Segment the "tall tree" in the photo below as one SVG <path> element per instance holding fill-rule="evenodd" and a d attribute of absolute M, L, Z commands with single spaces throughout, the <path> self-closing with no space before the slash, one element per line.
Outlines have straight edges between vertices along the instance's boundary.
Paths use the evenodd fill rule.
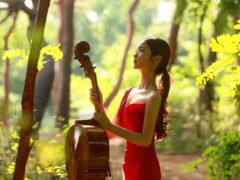
<path fill-rule="evenodd" d="M 35 86 L 34 101 L 34 110 L 35 108 L 34 115 L 34 128 L 32 133 L 35 140 L 36 139 L 38 138 L 38 133 L 44 114 L 48 102 L 50 97 L 53 82 L 54 72 L 54 62 L 51 56 L 44 56 L 44 57 L 43 61 L 46 62 L 43 69 L 37 73 Z M 34 24 L 35 22 L 38 3 L 39 0 L 32 0 L 33 6 L 33 7 L 27 14 L 29 18 L 29 23 L 27 31 L 27 36 L 30 43 L 30 41 L 32 36 Z M 43 41 L 42 46 L 47 46 L 48 42 L 47 43 L 43 37 Z"/>
<path fill-rule="evenodd" d="M 205 86 L 204 89 L 200 89 L 199 92 L 199 115 L 204 117 L 206 114 L 206 112 L 212 112 L 214 111 L 213 104 L 216 98 L 214 94 L 215 94 L 215 86 L 214 82 L 210 81 L 208 81 Z M 220 9 L 215 20 L 213 24 L 214 26 L 213 33 L 212 37 L 216 37 L 222 33 L 224 28 L 222 28 L 223 26 L 227 21 L 226 17 L 227 17 L 226 11 L 223 10 L 225 9 Z M 210 47 L 209 47 L 207 56 L 205 61 L 206 66 L 209 66 L 216 61 L 217 57 L 217 53 L 212 51 L 211 51 Z M 198 137 L 201 137 L 200 126 L 200 122 L 198 122 L 197 125 L 197 133 Z M 209 126 L 210 130 L 213 130 L 213 125 L 210 121 Z M 203 66 L 203 70 L 207 68 Z"/>
<path fill-rule="evenodd" d="M 1 3 L 4 3 L 8 6 L 0 9 L 2 11 L 6 11 L 5 15 L 6 16 L 1 19 L 0 20 L 0 24 L 4 23 L 9 17 L 13 17 L 13 21 L 7 33 L 5 34 L 4 39 L 4 45 L 3 49 L 6 50 L 8 50 L 9 38 L 14 28 L 15 28 L 17 19 L 18 13 L 21 9 L 23 11 L 26 13 L 30 13 L 31 11 L 23 2 L 19 0 L 11 1 L 0 0 Z M 7 127 L 8 125 L 7 118 L 9 107 L 9 96 L 10 88 L 9 79 L 10 65 L 9 58 L 7 58 L 5 62 L 4 79 L 4 85 L 3 83 L 4 88 L 3 89 L 4 93 L 4 97 L 2 103 L 1 110 L 0 121 L 2 121 L 4 126 Z"/>
<path fill-rule="evenodd" d="M 203 55 L 201 50 L 202 42 L 202 33 L 203 23 L 206 16 L 209 3 L 209 1 L 207 0 L 201 2 L 202 10 L 200 17 L 200 21 L 198 29 L 198 47 L 199 63 L 201 71 L 202 72 L 206 71 L 205 70 L 204 60 Z M 195 125 L 196 129 L 196 134 L 198 138 L 200 138 L 202 137 L 201 126 L 201 121 L 196 121 Z M 203 114 L 202 110 L 203 109 L 199 108 L 199 113 L 201 117 Z M 202 93 L 200 89 L 200 97 L 202 97 Z M 201 107 L 201 103 L 200 105 L 199 103 L 199 107 Z M 210 127 L 211 129 L 211 124 Z M 198 102 L 200 103 L 200 101 Z"/>
<path fill-rule="evenodd" d="M 60 0 L 59 2 L 60 10 L 60 14 L 62 17 L 59 36 L 59 39 L 62 44 L 61 48 L 63 52 L 63 60 L 55 64 L 55 71 L 54 94 L 55 98 L 54 99 L 54 109 L 56 117 L 56 127 L 58 127 L 62 129 L 63 125 L 64 125 L 68 124 L 70 104 L 70 80 L 71 66 L 73 47 L 74 30 L 73 25 L 73 14 L 74 0 Z"/>
<path fill-rule="evenodd" d="M 38 123 L 37 124 L 36 128 L 33 129 L 33 133 L 34 137 L 38 138 L 38 131 L 40 127 L 43 116 L 49 99 L 52 86 L 53 79 L 54 73 L 54 62 L 51 56 L 44 56 L 44 60 L 45 64 L 44 69 L 37 73 L 35 92 L 34 105 L 34 123 Z M 36 17 L 36 13 L 38 5 L 38 0 L 32 0 L 33 7 L 31 8 L 27 7 L 25 3 L 25 1 L 18 0 L 10 1 L 6 1 L 0 0 L 0 2 L 4 2 L 9 6 L 5 8 L 1 8 L 0 10 L 5 10 L 7 11 L 6 15 L 2 20 L 1 18 L 0 23 L 2 23 L 6 21 L 9 17 L 13 16 L 14 20 L 15 18 L 15 14 L 20 11 L 22 11 L 28 16 L 29 20 L 29 24 L 27 30 L 27 37 L 29 41 L 29 43 L 32 37 L 33 29 Z M 7 59 L 6 64 L 4 81 L 4 99 L 3 103 L 7 105 L 3 106 L 2 106 L 5 113 L 1 113 L 3 116 L 0 118 L 2 119 L 6 118 L 7 111 L 8 107 L 6 102 L 8 101 L 8 95 L 10 91 L 10 86 L 8 86 L 8 77 L 7 73 L 10 71 L 10 67 Z M 47 45 L 48 44 L 43 38 L 43 46 Z M 7 35 L 4 39 L 8 39 Z M 10 34 L 7 33 L 8 37 Z"/>
<path fill-rule="evenodd" d="M 30 144 L 30 140 L 32 129 L 33 120 L 34 98 L 35 83 L 37 71 L 37 66 L 41 48 L 44 31 L 50 0 L 40 0 L 37 12 L 36 24 L 35 22 L 29 57 L 28 60 L 27 70 L 23 93 L 22 98 L 22 109 L 21 126 L 19 143 L 16 161 L 15 166 L 13 179 L 23 180 L 24 178 L 25 170 L 27 161 L 32 145 Z"/>
<path fill-rule="evenodd" d="M 124 52 L 119 73 L 117 82 L 115 86 L 110 94 L 107 98 L 105 102 L 104 101 L 104 106 L 107 108 L 110 104 L 114 98 L 117 94 L 121 85 L 125 68 L 126 64 L 127 55 L 130 48 L 130 47 L 132 40 L 134 32 L 134 25 L 133 14 L 136 9 L 137 5 L 139 4 L 139 0 L 133 0 L 133 1 L 129 8 L 128 13 L 128 25 L 127 36 L 128 38 Z"/>
<path fill-rule="evenodd" d="M 240 18 L 240 12 L 236 12 L 236 14 L 234 16 L 234 22 L 237 22 Z M 237 104 L 237 112 L 239 119 L 239 121 L 236 123 L 239 123 L 240 125 L 240 108 L 240 104 Z M 238 56 L 237 59 L 237 65 L 240 66 L 240 56 Z M 236 29 L 234 29 L 234 32 L 237 33 Z"/>
<path fill-rule="evenodd" d="M 54 62 L 52 57 L 50 56 L 44 56 L 43 62 L 44 61 L 45 63 L 44 68 L 40 71 L 37 73 L 35 86 L 34 101 L 34 110 L 35 108 L 34 115 L 34 128 L 32 133 L 35 140 L 38 138 L 38 134 L 44 114 L 48 102 L 50 97 L 52 87 L 54 75 Z M 32 10 L 31 8 L 31 13 L 28 13 L 29 20 L 29 24 L 27 33 L 29 42 L 30 42 L 32 36 L 34 24 L 35 22 L 38 3 L 39 0 L 32 0 L 33 6 Z M 46 46 L 48 44 L 43 37 L 43 41 L 42 46 Z"/>
<path fill-rule="evenodd" d="M 2 121 L 4 127 L 8 127 L 8 117 L 9 101 L 9 96 L 10 86 L 9 82 L 10 64 L 9 59 L 8 57 L 5 61 L 4 79 L 4 98 L 2 103 L 2 107 L 0 115 L 0 121 Z M 18 12 L 17 10 L 14 14 L 13 12 L 13 20 L 12 24 L 7 32 L 4 37 L 4 50 L 8 50 L 8 44 L 9 38 L 14 29 L 15 28 L 18 14 Z"/>
<path fill-rule="evenodd" d="M 202 33 L 203 23 L 206 16 L 209 3 L 209 1 L 208 0 L 203 2 L 202 1 L 202 6 L 203 6 L 201 15 L 200 16 L 200 24 L 198 28 L 198 49 L 199 61 L 201 72 L 204 72 L 205 70 L 204 60 L 203 55 L 201 50 L 202 40 Z"/>
<path fill-rule="evenodd" d="M 175 56 L 176 58 L 177 45 L 178 31 L 179 33 L 181 23 L 183 19 L 184 11 L 186 9 L 187 5 L 187 0 L 176 0 L 176 7 L 174 15 L 172 22 L 172 24 L 170 32 L 169 43 L 171 50 L 171 55 L 169 64 L 168 68 L 170 69 L 171 66 L 174 62 Z"/>
<path fill-rule="evenodd" d="M 227 28 L 226 23 L 227 25 L 228 19 L 226 19 L 230 16 L 234 17 L 236 13 L 240 11 L 240 6 L 237 2 L 225 0 L 221 0 L 219 4 L 219 10 L 216 17 L 214 22 L 213 23 L 213 32 L 211 37 L 216 37 L 223 33 Z M 215 99 L 214 94 L 214 83 L 209 81 L 208 81 L 204 89 L 200 90 L 199 97 L 199 107 L 200 115 L 204 115 L 207 111 L 213 112 L 213 106 L 212 104 Z M 206 66 L 208 66 L 216 61 L 217 57 L 217 56 L 216 52 L 212 52 L 210 48 L 209 47 L 208 54 L 206 60 Z M 210 123 L 210 128 L 212 128 L 211 125 Z"/>
<path fill-rule="evenodd" d="M 40 128 L 41 124 L 44 114 L 45 110 L 47 107 L 48 102 L 50 98 L 52 87 L 54 76 L 54 61 L 52 57 L 50 56 L 45 56 L 44 58 L 44 62 L 46 62 L 43 69 L 37 73 L 36 81 L 35 85 L 34 104 L 34 110 L 35 108 L 34 115 L 34 121 L 35 127 L 33 130 L 33 137 L 37 139 L 39 135 L 38 132 Z M 45 44 L 47 43 L 42 43 Z"/>

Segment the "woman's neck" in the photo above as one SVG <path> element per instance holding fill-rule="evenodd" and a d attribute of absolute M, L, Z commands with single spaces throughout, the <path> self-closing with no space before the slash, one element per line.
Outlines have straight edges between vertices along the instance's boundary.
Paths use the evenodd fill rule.
<path fill-rule="evenodd" d="M 141 82 L 138 88 L 140 89 L 147 90 L 157 90 L 156 81 L 156 77 L 154 73 L 152 72 L 141 72 Z"/>

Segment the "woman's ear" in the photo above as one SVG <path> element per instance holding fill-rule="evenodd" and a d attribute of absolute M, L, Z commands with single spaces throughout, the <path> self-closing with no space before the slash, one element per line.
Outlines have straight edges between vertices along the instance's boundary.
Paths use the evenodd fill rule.
<path fill-rule="evenodd" d="M 157 55 L 153 57 L 153 62 L 155 67 L 157 67 L 157 66 L 162 60 L 162 55 Z"/>

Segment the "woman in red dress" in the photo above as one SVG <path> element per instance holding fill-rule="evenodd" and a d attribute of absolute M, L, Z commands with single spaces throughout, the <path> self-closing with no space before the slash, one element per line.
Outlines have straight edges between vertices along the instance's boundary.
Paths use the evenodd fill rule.
<path fill-rule="evenodd" d="M 100 103 L 97 102 L 97 93 L 91 88 L 90 97 L 91 101 L 99 106 L 100 112 L 95 112 L 93 118 L 104 128 L 109 132 L 113 133 L 127 140 L 124 158 L 123 169 L 123 176 L 125 180 L 161 180 L 161 173 L 159 164 L 154 147 L 154 141 L 156 140 L 163 139 L 167 134 L 167 114 L 166 107 L 167 105 L 166 100 L 169 92 L 170 84 L 170 77 L 167 68 L 170 56 L 170 49 L 168 44 L 163 39 L 152 37 L 150 38 L 146 38 L 140 42 L 134 55 L 133 65 L 134 69 L 140 70 L 141 74 L 141 81 L 139 87 L 126 90 L 119 107 L 118 111 L 112 121 L 110 121 L 105 112 L 101 93 L 100 89 Z M 159 82 L 155 81 L 158 76 Z"/>

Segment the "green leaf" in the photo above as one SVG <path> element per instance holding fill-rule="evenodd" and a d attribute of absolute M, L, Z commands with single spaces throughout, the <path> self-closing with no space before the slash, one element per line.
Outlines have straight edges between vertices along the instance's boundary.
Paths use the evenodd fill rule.
<path fill-rule="evenodd" d="M 42 172 L 41 168 L 42 167 L 38 166 L 36 168 L 38 174 L 41 174 Z"/>
<path fill-rule="evenodd" d="M 51 55 L 54 61 L 58 61 L 58 60 L 62 59 L 63 55 L 62 51 L 60 49 L 60 44 L 55 45 L 57 46 L 53 46 L 50 44 L 41 49 L 38 63 L 37 68 L 38 70 L 42 70 L 44 68 L 44 64 L 47 62 L 43 62 L 44 56 L 46 55 Z M 19 58 L 17 65 L 18 64 L 22 64 L 26 62 L 27 62 L 30 50 L 20 49 L 14 49 L 12 50 L 8 50 L 4 52 L 2 56 L 2 60 L 12 59 L 15 58 Z"/>
<path fill-rule="evenodd" d="M 238 25 L 234 25 L 234 29 L 240 29 L 240 24 L 236 24 Z"/>

